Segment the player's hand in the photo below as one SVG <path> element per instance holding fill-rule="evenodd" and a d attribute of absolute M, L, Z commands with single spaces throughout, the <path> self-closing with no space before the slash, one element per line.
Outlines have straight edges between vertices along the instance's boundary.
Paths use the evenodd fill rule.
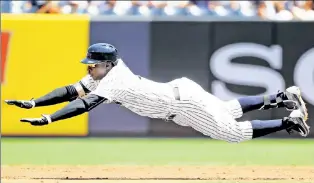
<path fill-rule="evenodd" d="M 45 116 L 44 116 L 40 118 L 23 118 L 19 121 L 29 123 L 34 126 L 41 126 L 49 124 L 48 118 Z"/>
<path fill-rule="evenodd" d="M 5 102 L 9 105 L 14 105 L 21 108 L 30 109 L 34 107 L 34 102 L 32 101 L 16 100 L 5 100 Z"/>

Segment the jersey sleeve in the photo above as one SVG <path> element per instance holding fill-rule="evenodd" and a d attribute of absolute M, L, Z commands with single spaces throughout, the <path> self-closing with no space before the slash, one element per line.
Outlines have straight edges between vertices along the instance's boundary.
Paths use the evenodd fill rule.
<path fill-rule="evenodd" d="M 72 85 L 76 88 L 76 89 L 79 95 L 79 97 L 81 97 L 95 90 L 97 87 L 99 83 L 99 81 L 93 79 L 90 75 L 87 75 L 85 76 L 78 82 Z"/>
<path fill-rule="evenodd" d="M 99 81 L 93 79 L 90 75 L 87 75 L 81 79 L 80 82 L 81 85 L 90 92 L 94 91 L 97 87 L 99 85 Z"/>

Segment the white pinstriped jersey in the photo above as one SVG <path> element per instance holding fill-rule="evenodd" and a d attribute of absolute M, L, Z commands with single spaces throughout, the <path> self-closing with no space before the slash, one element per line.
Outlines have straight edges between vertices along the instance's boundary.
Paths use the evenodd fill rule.
<path fill-rule="evenodd" d="M 164 83 L 160 83 L 152 81 L 134 74 L 132 72 L 125 64 L 122 60 L 119 60 L 117 65 L 101 80 L 98 86 L 92 93 L 106 98 L 111 102 L 117 102 L 128 109 L 137 114 L 142 116 L 146 116 L 152 118 L 160 118 L 165 119 L 169 113 L 169 109 L 171 106 L 171 101 L 174 100 L 174 96 L 172 88 L 169 84 Z"/>

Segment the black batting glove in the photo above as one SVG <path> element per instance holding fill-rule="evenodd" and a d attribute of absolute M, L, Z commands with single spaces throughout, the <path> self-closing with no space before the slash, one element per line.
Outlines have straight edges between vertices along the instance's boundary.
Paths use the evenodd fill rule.
<path fill-rule="evenodd" d="M 18 107 L 26 109 L 30 109 L 34 107 L 35 107 L 35 105 L 34 101 L 30 100 L 31 101 L 17 100 L 5 100 L 5 102 L 9 105 L 14 105 Z"/>
<path fill-rule="evenodd" d="M 44 115 L 43 114 L 41 118 L 23 118 L 19 121 L 29 123 L 34 126 L 39 126 L 48 125 L 51 121 L 49 116 Z"/>

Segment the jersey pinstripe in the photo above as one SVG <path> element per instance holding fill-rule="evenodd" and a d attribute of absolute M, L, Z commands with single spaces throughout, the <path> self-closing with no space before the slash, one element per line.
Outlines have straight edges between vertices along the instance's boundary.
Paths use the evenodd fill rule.
<path fill-rule="evenodd" d="M 252 138 L 252 128 L 250 122 L 238 122 L 233 119 L 242 116 L 242 111 L 241 107 L 236 101 L 224 102 L 207 92 L 201 87 L 193 81 L 186 78 L 182 78 L 174 80 L 168 83 L 158 83 L 145 78 L 141 78 L 131 72 L 121 59 L 117 65 L 108 73 L 106 77 L 101 80 L 98 86 L 92 93 L 106 98 L 111 102 L 117 102 L 137 114 L 143 116 L 154 118 L 168 119 L 169 116 L 174 115 L 173 121 L 179 125 L 185 126 L 189 126 L 202 133 L 213 138 L 230 142 L 238 142 L 250 139 Z M 180 100 L 175 100 L 173 88 L 178 87 L 180 95 Z"/>

